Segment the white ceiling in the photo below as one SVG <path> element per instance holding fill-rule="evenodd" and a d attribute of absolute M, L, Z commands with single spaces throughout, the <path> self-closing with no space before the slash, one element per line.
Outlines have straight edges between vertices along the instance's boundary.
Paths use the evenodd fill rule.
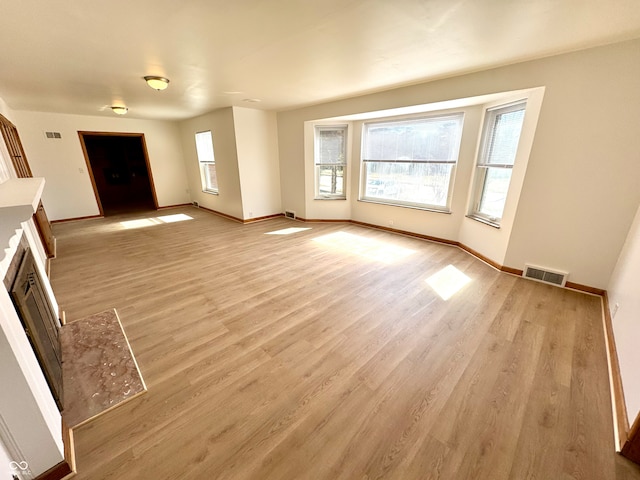
<path fill-rule="evenodd" d="M 331 100 L 633 38 L 640 37 L 640 0 L 191 0 L 0 0 L 0 96 L 12 109 L 112 116 L 109 105 L 123 104 L 129 107 L 128 117 L 174 119 L 187 118 L 230 105 L 279 110 Z M 145 75 L 167 76 L 171 81 L 169 88 L 161 93 L 150 89 L 141 78 Z M 260 103 L 248 103 L 243 99 L 260 99 Z"/>

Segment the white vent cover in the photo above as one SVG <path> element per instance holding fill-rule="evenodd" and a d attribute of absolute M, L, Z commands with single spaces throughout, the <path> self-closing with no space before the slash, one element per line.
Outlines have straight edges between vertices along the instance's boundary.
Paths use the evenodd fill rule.
<path fill-rule="evenodd" d="M 288 218 L 292 219 L 296 219 L 296 215 L 294 211 L 286 210 L 285 211 L 285 217 Z"/>
<path fill-rule="evenodd" d="M 59 132 L 44 132 L 47 139 L 61 139 L 61 133 Z"/>
<path fill-rule="evenodd" d="M 558 271 L 536 266 L 525 264 L 525 268 L 523 273 L 523 277 L 549 284 L 564 287 L 569 273 L 567 272 Z"/>

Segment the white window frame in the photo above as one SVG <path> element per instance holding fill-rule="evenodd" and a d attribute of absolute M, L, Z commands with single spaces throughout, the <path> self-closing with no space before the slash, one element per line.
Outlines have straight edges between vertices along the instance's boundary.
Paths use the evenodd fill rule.
<path fill-rule="evenodd" d="M 348 125 L 344 124 L 338 125 L 315 125 L 314 130 L 314 166 L 315 188 L 315 200 L 346 200 L 347 184 L 347 154 L 348 132 Z M 320 163 L 321 158 L 320 151 L 319 133 L 323 131 L 339 131 L 343 133 L 343 151 L 341 152 L 342 162 Z M 334 173 L 337 177 L 337 169 L 342 167 L 342 178 L 343 184 L 342 193 L 331 193 L 321 192 L 321 170 L 328 167 L 334 169 Z"/>
<path fill-rule="evenodd" d="M 458 112 L 442 113 L 437 112 L 427 115 L 416 115 L 405 117 L 380 119 L 370 122 L 364 122 L 362 129 L 361 166 L 360 201 L 396 206 L 413 208 L 442 213 L 451 213 L 451 205 L 453 194 L 453 189 L 456 173 L 456 169 L 459 158 L 462 137 L 464 126 L 464 112 Z M 434 161 L 434 160 L 371 160 L 364 158 L 367 150 L 366 144 L 368 133 L 368 129 L 372 126 L 383 124 L 403 123 L 427 119 L 431 120 L 448 118 L 460 118 L 460 132 L 455 149 L 455 155 L 450 159 Z M 447 187 L 446 205 L 442 206 L 423 203 L 376 197 L 366 196 L 367 180 L 367 162 L 386 162 L 426 164 L 439 164 L 452 166 Z"/>
<path fill-rule="evenodd" d="M 195 132 L 195 142 L 201 180 L 202 190 L 203 192 L 217 195 L 219 192 L 217 177 L 217 173 L 213 143 L 212 133 L 211 130 Z M 211 166 L 216 174 L 216 180 L 215 185 L 211 185 L 209 181 L 209 176 L 207 170 L 211 168 Z M 208 134 L 208 138 L 202 137 L 203 134 Z"/>
<path fill-rule="evenodd" d="M 472 218 L 495 227 L 499 228 L 503 217 L 508 198 L 508 192 L 511 182 L 511 175 L 508 183 L 503 206 L 502 213 L 499 217 L 490 215 L 481 211 L 482 203 L 484 199 L 485 189 L 487 176 L 491 169 L 508 169 L 512 171 L 517 158 L 517 151 L 520 143 L 520 139 L 522 132 L 522 126 L 519 135 L 515 150 L 513 153 L 513 163 L 489 163 L 489 157 L 495 130 L 497 118 L 502 114 L 523 110 L 526 117 L 527 100 L 525 99 L 493 107 L 486 109 L 485 114 L 482 135 L 478 152 L 474 178 L 472 199 L 471 206 L 468 216 Z M 524 116 L 522 125 L 524 127 Z"/>

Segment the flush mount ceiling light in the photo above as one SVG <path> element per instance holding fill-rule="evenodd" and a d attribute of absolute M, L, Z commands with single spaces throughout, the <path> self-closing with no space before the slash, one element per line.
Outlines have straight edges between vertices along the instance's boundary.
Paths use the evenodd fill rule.
<path fill-rule="evenodd" d="M 111 108 L 113 112 L 119 115 L 123 115 L 127 113 L 128 111 L 128 107 L 122 106 L 112 106 L 109 108 Z"/>
<path fill-rule="evenodd" d="M 158 91 L 163 90 L 167 88 L 169 83 L 169 79 L 163 77 L 155 76 L 145 76 L 144 79 L 150 87 Z"/>

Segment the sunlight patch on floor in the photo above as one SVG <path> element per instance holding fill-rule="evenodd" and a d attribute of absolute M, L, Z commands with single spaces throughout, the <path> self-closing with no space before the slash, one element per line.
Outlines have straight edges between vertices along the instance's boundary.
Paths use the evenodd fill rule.
<path fill-rule="evenodd" d="M 304 231 L 309 230 L 312 228 L 295 227 L 291 227 L 289 228 L 283 229 L 275 231 L 264 233 L 267 235 L 288 235 L 301 232 Z"/>
<path fill-rule="evenodd" d="M 369 259 L 386 263 L 392 263 L 405 258 L 414 253 L 415 251 L 377 240 L 341 231 L 321 236 L 313 239 L 316 242 L 332 248 L 361 256 Z"/>
<path fill-rule="evenodd" d="M 172 215 L 166 215 L 157 217 L 158 220 L 165 223 L 172 223 L 182 221 L 192 220 L 193 218 L 188 215 L 184 214 L 174 214 Z"/>
<path fill-rule="evenodd" d="M 426 280 L 427 284 L 445 301 L 449 299 L 471 281 L 469 277 L 452 265 L 448 265 L 430 277 Z"/>
<path fill-rule="evenodd" d="M 142 228 L 152 226 L 189 220 L 192 220 L 193 218 L 185 214 L 176 214 L 172 215 L 168 215 L 160 216 L 153 218 L 149 218 L 125 221 L 120 222 L 120 225 L 125 229 L 129 229 Z"/>

